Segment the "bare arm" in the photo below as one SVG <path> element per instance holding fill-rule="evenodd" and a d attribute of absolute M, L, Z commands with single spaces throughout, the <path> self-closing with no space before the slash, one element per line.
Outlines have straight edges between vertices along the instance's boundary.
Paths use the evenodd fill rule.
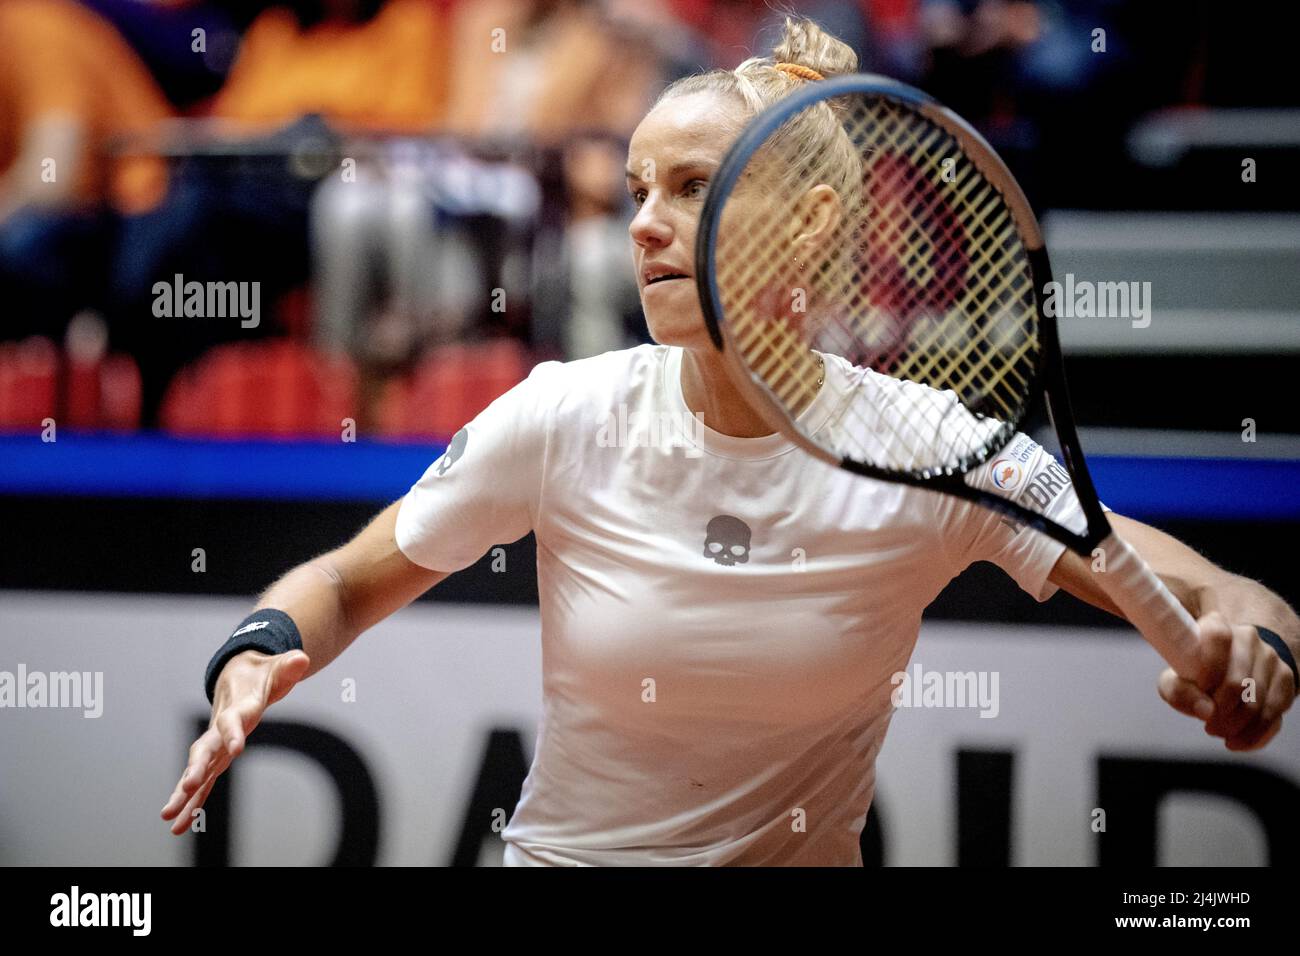
<path fill-rule="evenodd" d="M 1169 669 L 1160 676 L 1160 695 L 1181 712 L 1206 720 L 1206 732 L 1224 737 L 1229 750 L 1248 750 L 1263 746 L 1281 728 L 1281 716 L 1295 698 L 1296 688 L 1290 669 L 1273 649 L 1258 639 L 1255 625 L 1275 631 L 1300 661 L 1300 617 L 1278 595 L 1256 581 L 1225 571 L 1170 535 L 1135 520 L 1111 512 L 1113 528 L 1139 553 L 1175 596 L 1198 621 L 1202 631 L 1203 680 L 1198 685 L 1180 679 Z M 1057 563 L 1048 579 L 1073 595 L 1122 618 L 1119 612 L 1097 585 L 1091 562 L 1067 550 Z"/>
<path fill-rule="evenodd" d="M 449 575 L 445 572 L 428 570 L 408 560 L 397 546 L 394 532 L 400 501 L 388 506 L 346 545 L 294 568 L 268 589 L 258 602 L 257 608 L 275 608 L 289 615 L 298 627 L 304 649 L 273 655 L 251 650 L 235 655 L 226 663 L 217 679 L 209 728 L 191 745 L 187 766 L 160 816 L 172 821 L 172 834 L 180 835 L 189 828 L 193 815 L 201 808 L 217 778 L 243 750 L 247 736 L 256 727 L 268 707 L 285 696 L 297 682 L 326 666 L 365 630 L 402 607 Z"/>
<path fill-rule="evenodd" d="M 1138 552 L 1162 581 L 1195 618 L 1217 610 L 1228 620 L 1237 623 L 1263 626 L 1278 633 L 1300 660 L 1300 617 L 1276 594 L 1258 582 L 1223 570 L 1172 536 L 1146 524 L 1112 512 L 1108 516 L 1118 534 Z M 1058 561 L 1049 577 L 1051 581 L 1080 599 L 1122 618 L 1121 614 L 1097 585 L 1089 560 L 1067 550 Z"/>
<path fill-rule="evenodd" d="M 257 608 L 277 608 L 290 616 L 299 629 L 304 650 L 312 662 L 304 676 L 313 675 L 339 656 L 358 635 L 404 606 L 447 577 L 449 573 L 429 570 L 410 561 L 398 548 L 394 533 L 400 500 L 386 507 L 353 539 L 341 547 L 298 566 L 278 580 L 258 599 Z"/>

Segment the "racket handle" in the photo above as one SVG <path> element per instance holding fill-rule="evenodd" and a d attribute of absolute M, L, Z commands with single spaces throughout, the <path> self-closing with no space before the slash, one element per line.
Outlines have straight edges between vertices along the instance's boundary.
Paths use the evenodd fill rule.
<path fill-rule="evenodd" d="M 1126 617 L 1180 677 L 1195 681 L 1199 670 L 1199 628 L 1192 616 L 1136 552 L 1113 531 L 1100 545 L 1105 557 L 1105 571 L 1097 578 L 1103 589 Z"/>

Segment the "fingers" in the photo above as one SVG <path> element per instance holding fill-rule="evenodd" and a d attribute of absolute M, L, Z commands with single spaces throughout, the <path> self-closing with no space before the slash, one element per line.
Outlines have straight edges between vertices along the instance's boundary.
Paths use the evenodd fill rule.
<path fill-rule="evenodd" d="M 1248 751 L 1262 748 L 1281 730 L 1282 714 L 1290 705 L 1295 696 L 1289 685 L 1292 681 L 1288 670 L 1284 680 L 1275 681 L 1264 705 L 1256 717 L 1234 735 L 1226 735 L 1225 748 L 1234 751 Z M 1181 678 L 1171 669 L 1167 669 L 1161 674 L 1158 686 L 1160 696 L 1179 712 L 1206 722 L 1206 732 L 1214 736 L 1225 736 L 1215 733 L 1209 722 L 1217 711 L 1213 700 L 1191 682 Z"/>
<path fill-rule="evenodd" d="M 172 829 L 172 833 L 180 833 L 189 826 L 191 811 L 201 805 L 215 777 L 206 764 L 201 767 L 192 763 L 183 774 L 179 783 L 161 813 L 162 819 L 175 821 Z M 196 794 L 201 798 L 196 801 Z"/>
<path fill-rule="evenodd" d="M 259 698 L 250 698 L 237 705 L 228 706 L 218 713 L 212 725 L 191 746 L 187 766 L 170 798 L 159 813 L 163 820 L 175 819 L 184 807 L 188 812 L 201 806 L 207 794 L 198 792 L 206 785 L 210 791 L 210 782 L 228 766 L 231 760 L 243 752 L 247 733 L 257 724 L 264 709 Z M 197 793 L 201 799 L 192 800 Z"/>
<path fill-rule="evenodd" d="M 1210 692 L 1222 685 L 1229 667 L 1233 634 L 1232 628 L 1220 612 L 1211 610 L 1197 621 L 1201 637 L 1200 650 L 1202 664 L 1197 683 L 1201 689 Z"/>
<path fill-rule="evenodd" d="M 226 753 L 233 758 L 243 751 L 245 740 L 243 717 L 238 707 L 229 707 L 218 716 L 215 724 Z"/>
<path fill-rule="evenodd" d="M 1260 647 L 1255 672 L 1262 700 L 1255 717 L 1234 735 L 1228 738 L 1225 743 L 1229 750 L 1251 750 L 1263 747 L 1280 729 L 1284 712 L 1290 707 L 1295 698 L 1294 677 L 1272 649 L 1260 642 Z"/>
<path fill-rule="evenodd" d="M 178 836 L 189 828 L 194 812 L 202 807 L 218 777 L 228 768 L 234 757 L 222 747 L 215 750 L 200 747 L 203 737 L 192 748 L 195 755 L 161 814 L 164 820 L 175 820 L 170 831 Z M 215 724 L 203 736 L 213 734 L 216 729 Z"/>
<path fill-rule="evenodd" d="M 233 760 L 228 756 L 222 756 L 197 792 L 187 802 L 182 813 L 178 814 L 175 821 L 170 829 L 173 834 L 178 836 L 188 831 L 192 824 L 195 814 L 204 804 L 217 780 Z"/>
<path fill-rule="evenodd" d="M 190 747 L 188 763 L 175 789 L 161 812 L 162 819 L 171 819 L 198 788 L 206 778 L 212 755 L 221 740 L 215 724 L 202 734 Z"/>
<path fill-rule="evenodd" d="M 1161 697 L 1179 712 L 1203 721 L 1210 721 L 1215 711 L 1213 698 L 1202 690 L 1193 682 L 1180 677 L 1172 668 L 1167 668 L 1160 676 L 1158 683 L 1158 690 Z"/>
<path fill-rule="evenodd" d="M 1232 662 L 1233 631 L 1219 611 L 1210 611 L 1197 621 L 1200 634 L 1199 654 L 1201 658 L 1196 681 L 1182 678 L 1171 667 L 1164 670 L 1158 679 L 1158 691 L 1161 697 L 1179 712 L 1206 722 L 1214 718 L 1219 707 L 1212 693 L 1223 685 Z"/>
<path fill-rule="evenodd" d="M 1263 646 L 1252 627 L 1240 626 L 1232 629 L 1232 640 L 1227 671 L 1222 682 L 1214 692 L 1215 714 L 1206 727 L 1207 733 L 1228 738 L 1235 736 L 1259 715 L 1260 707 L 1259 696 L 1266 692 L 1267 685 L 1259 681 L 1255 673 L 1255 645 Z M 1247 679 L 1256 679 L 1252 693 L 1247 693 Z"/>
<path fill-rule="evenodd" d="M 271 666 L 266 705 L 268 706 L 280 700 L 300 681 L 304 678 L 310 667 L 310 660 L 305 652 L 295 650 L 282 655 L 278 655 Z"/>
<path fill-rule="evenodd" d="M 1260 749 L 1265 746 L 1280 731 L 1282 724 L 1282 718 L 1278 717 L 1271 724 L 1262 726 L 1250 733 L 1226 740 L 1225 745 L 1230 751 L 1248 751 Z"/>

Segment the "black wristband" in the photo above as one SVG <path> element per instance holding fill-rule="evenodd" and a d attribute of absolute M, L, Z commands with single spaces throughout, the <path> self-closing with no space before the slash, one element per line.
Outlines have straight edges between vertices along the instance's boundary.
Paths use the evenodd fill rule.
<path fill-rule="evenodd" d="M 1255 625 L 1260 639 L 1273 648 L 1292 671 L 1296 689 L 1300 693 L 1300 672 L 1297 668 L 1297 663 L 1288 645 L 1274 632 L 1261 626 Z"/>
<path fill-rule="evenodd" d="M 297 626 L 284 611 L 267 608 L 256 611 L 243 620 L 231 636 L 209 661 L 205 676 L 205 691 L 210 704 L 214 699 L 215 685 L 222 669 L 230 658 L 246 650 L 255 650 L 270 654 L 279 654 L 303 647 Z"/>

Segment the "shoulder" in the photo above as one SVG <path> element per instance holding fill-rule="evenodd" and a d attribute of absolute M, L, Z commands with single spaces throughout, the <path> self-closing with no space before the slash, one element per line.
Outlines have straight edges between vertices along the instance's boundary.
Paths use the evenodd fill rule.
<path fill-rule="evenodd" d="M 846 389 L 852 390 L 879 409 L 893 408 L 910 412 L 918 408 L 944 408 L 956 401 L 956 394 L 949 390 L 939 390 L 912 380 L 896 378 L 867 367 L 855 365 L 847 359 L 833 353 L 822 353 L 831 368 L 836 370 Z"/>
<path fill-rule="evenodd" d="M 1000 420 L 971 412 L 953 389 L 939 389 L 917 381 L 901 379 L 853 364 L 837 356 L 828 356 L 844 403 L 836 425 L 839 433 L 831 437 L 839 452 L 885 469 L 904 473 L 951 469 L 962 465 L 995 440 L 1004 426 Z"/>
<path fill-rule="evenodd" d="M 607 409 L 643 390 L 655 388 L 661 378 L 669 347 L 658 345 L 642 345 L 631 348 L 607 352 L 596 356 L 563 362 L 547 361 L 534 367 L 525 382 L 530 400 L 541 403 L 541 407 L 562 415 L 593 407 Z"/>
<path fill-rule="evenodd" d="M 669 349 L 668 345 L 644 344 L 629 348 L 610 351 L 590 357 L 562 362 L 552 361 L 541 363 L 537 368 L 548 368 L 548 374 L 559 375 L 574 383 L 598 380 L 612 376 L 619 376 L 629 371 L 644 370 L 661 367 Z"/>

